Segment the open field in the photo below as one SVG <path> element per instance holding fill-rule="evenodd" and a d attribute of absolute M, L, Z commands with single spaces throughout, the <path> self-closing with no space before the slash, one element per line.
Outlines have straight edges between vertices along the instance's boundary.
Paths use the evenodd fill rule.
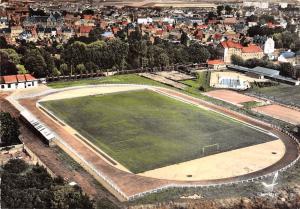
<path fill-rule="evenodd" d="M 158 82 L 133 74 L 128 74 L 130 75 L 117 75 L 106 77 L 97 78 L 91 79 L 83 79 L 79 80 L 63 81 L 52 82 L 46 85 L 50 86 L 48 87 L 57 88 L 61 88 L 77 86 L 89 85 L 106 84 L 116 84 L 114 83 L 123 84 L 129 84 L 127 83 L 136 84 L 154 85 L 159 86 L 164 86 L 164 85 Z"/>
<path fill-rule="evenodd" d="M 281 84 L 277 86 L 258 88 L 251 89 L 248 91 L 249 93 L 264 97 L 284 104 L 292 104 L 296 106 L 300 107 L 300 86 L 293 86 L 282 84 Z"/>
<path fill-rule="evenodd" d="M 178 101 L 151 91 L 136 91 L 121 93 L 115 93 L 111 94 L 50 101 L 43 102 L 42 105 L 54 113 L 68 124 L 73 127 L 81 134 L 117 161 L 134 173 L 138 173 L 170 165 L 195 159 L 218 152 L 222 152 L 258 144 L 274 140 L 276 138 L 253 129 L 234 120 L 216 113 Z M 202 147 L 218 143 L 219 145 L 219 150 L 214 150 L 203 153 Z"/>
<path fill-rule="evenodd" d="M 276 104 L 271 104 L 273 105 L 269 105 L 258 107 L 252 108 L 252 110 L 271 116 L 271 117 L 279 119 L 295 125 L 300 124 L 300 111 L 299 111 Z"/>

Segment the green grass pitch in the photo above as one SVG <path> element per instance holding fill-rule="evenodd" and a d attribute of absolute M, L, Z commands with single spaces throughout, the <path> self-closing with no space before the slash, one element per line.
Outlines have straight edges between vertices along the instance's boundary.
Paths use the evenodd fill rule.
<path fill-rule="evenodd" d="M 202 148 L 205 146 L 218 143 L 220 148 L 218 152 L 227 151 L 270 141 L 275 139 L 268 135 L 258 131 L 229 118 L 214 112 L 190 105 L 148 90 L 143 90 L 84 97 L 44 102 L 41 104 L 48 109 L 113 158 L 134 173 L 138 173 L 174 164 L 203 157 Z M 213 153 L 205 153 L 208 155 Z"/>

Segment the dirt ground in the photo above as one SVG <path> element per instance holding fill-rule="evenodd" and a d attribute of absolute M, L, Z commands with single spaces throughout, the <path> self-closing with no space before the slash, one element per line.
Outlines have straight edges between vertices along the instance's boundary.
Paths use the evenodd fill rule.
<path fill-rule="evenodd" d="M 258 98 L 248 96 L 238 93 L 234 91 L 228 90 L 215 90 L 205 93 L 205 95 L 221 100 L 238 106 L 241 107 L 242 107 L 241 103 L 253 101 L 260 102 L 262 102 L 262 100 L 256 99 Z"/>
<path fill-rule="evenodd" d="M 257 107 L 252 109 L 252 110 L 272 117 L 278 119 L 282 120 L 286 122 L 291 123 L 295 125 L 300 124 L 300 111 L 286 107 L 276 104 L 271 104 L 273 105 L 269 105 Z"/>
<path fill-rule="evenodd" d="M 185 162 L 152 170 L 139 174 L 145 176 L 162 179 L 183 180 L 198 180 L 219 179 L 242 175 L 263 169 L 276 162 L 282 158 L 285 152 L 285 147 L 281 140 L 273 141 L 248 147 L 209 156 Z"/>
<path fill-rule="evenodd" d="M 123 207 L 121 203 L 111 194 L 103 187 L 86 171 L 82 169 L 75 170 L 68 162 L 58 156 L 61 154 L 56 148 L 49 147 L 44 144 L 39 137 L 32 132 L 23 122 L 19 120 L 20 127 L 20 131 L 22 136 L 23 143 L 33 152 L 38 156 L 41 160 L 55 175 L 60 176 L 70 181 L 74 181 L 78 183 L 84 191 L 94 199 L 99 200 L 105 198 L 109 200 L 120 207 Z M 0 93 L 0 111 L 8 112 L 13 116 L 19 118 L 19 113 L 5 98 L 9 93 Z"/>
<path fill-rule="evenodd" d="M 154 74 L 150 73 L 140 73 L 139 75 L 156 81 L 172 86 L 179 89 L 185 89 L 187 86 L 186 85 L 169 79 L 161 75 Z"/>
<path fill-rule="evenodd" d="M 176 71 L 159 71 L 161 72 L 157 72 L 154 74 L 161 76 L 166 77 L 164 78 L 170 79 L 176 81 L 187 80 L 192 79 L 196 79 L 194 78 L 196 77 L 192 76 Z"/>

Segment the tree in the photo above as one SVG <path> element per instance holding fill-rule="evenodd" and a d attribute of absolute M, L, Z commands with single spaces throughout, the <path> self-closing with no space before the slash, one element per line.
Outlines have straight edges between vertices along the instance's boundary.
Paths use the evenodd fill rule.
<path fill-rule="evenodd" d="M 10 59 L 9 54 L 4 51 L 0 50 L 0 61 L 1 59 L 0 66 L 0 75 L 16 75 L 18 70 L 16 66 Z"/>
<path fill-rule="evenodd" d="M 19 74 L 27 74 L 28 73 L 25 68 L 24 65 L 19 65 L 21 64 L 17 65 L 18 73 Z"/>
<path fill-rule="evenodd" d="M 3 168 L 6 172 L 18 174 L 24 171 L 28 168 L 28 165 L 25 163 L 26 162 L 20 159 L 13 159 L 11 160 L 10 160 L 5 164 Z"/>
<path fill-rule="evenodd" d="M 63 51 L 62 56 L 62 60 L 63 60 L 70 66 L 75 66 L 79 64 L 84 63 L 89 59 L 90 59 L 87 54 L 87 46 L 85 43 L 77 41 L 76 40 L 73 44 L 67 45 L 67 46 Z"/>
<path fill-rule="evenodd" d="M 67 64 L 64 63 L 60 65 L 59 68 L 60 72 L 65 75 L 69 75 L 70 73 L 69 69 Z"/>
<path fill-rule="evenodd" d="M 137 68 L 143 65 L 143 57 L 145 57 L 147 53 L 147 40 L 142 35 L 141 31 L 137 26 L 135 30 L 136 31 L 131 32 L 129 36 L 128 37 L 129 48 L 128 53 L 128 62 L 133 68 Z"/>
<path fill-rule="evenodd" d="M 227 15 L 231 14 L 231 13 L 233 9 L 230 5 L 226 5 L 225 8 L 226 14 L 229 14 Z"/>
<path fill-rule="evenodd" d="M 61 72 L 55 67 L 52 72 L 52 75 L 55 76 L 60 76 L 61 74 Z"/>
<path fill-rule="evenodd" d="M 0 36 L 0 49 L 7 48 L 8 46 L 7 42 L 5 38 L 6 37 Z"/>
<path fill-rule="evenodd" d="M 295 77 L 295 72 L 296 72 L 294 68 L 291 63 L 281 63 L 280 66 L 280 73 L 282 76 L 291 77 Z"/>
<path fill-rule="evenodd" d="M 57 186 L 54 188 L 53 195 L 53 203 L 54 203 L 53 207 L 59 209 L 69 209 L 76 208 L 93 209 L 93 205 L 88 196 L 83 194 L 81 190 L 82 189 L 77 189 L 71 186 Z"/>
<path fill-rule="evenodd" d="M 18 138 L 20 133 L 19 130 L 19 125 L 16 119 L 11 116 L 8 112 L 0 112 L 0 128 L 1 126 L 0 133 L 0 142 L 2 146 L 7 146 L 17 144 L 19 143 L 19 138 Z"/>
<path fill-rule="evenodd" d="M 249 68 L 253 68 L 257 66 L 265 67 L 266 66 L 266 62 L 265 61 L 261 59 L 253 58 L 254 59 L 249 59 L 244 62 L 244 66 L 245 66 Z"/>
<path fill-rule="evenodd" d="M 90 31 L 89 36 L 89 37 L 91 40 L 91 42 L 93 42 L 101 39 L 102 38 L 102 34 L 105 32 L 102 28 L 98 27 L 94 28 L 94 29 Z"/>
<path fill-rule="evenodd" d="M 231 58 L 231 63 L 235 65 L 244 66 L 244 60 L 242 59 L 243 58 L 237 55 L 232 55 Z"/>
<path fill-rule="evenodd" d="M 126 65 L 126 59 L 128 55 L 129 46 L 125 43 L 119 39 L 115 39 L 107 42 L 107 47 L 109 62 L 112 65 L 109 67 L 116 67 L 119 69 L 123 70 Z"/>
<path fill-rule="evenodd" d="M 44 58 L 40 55 L 35 56 L 35 55 L 30 54 L 24 57 L 24 65 L 27 70 L 36 77 L 38 78 L 45 77 L 48 75 L 46 62 L 45 62 Z"/>
<path fill-rule="evenodd" d="M 218 16 L 221 16 L 223 9 L 224 11 L 224 6 L 223 5 L 219 5 L 218 4 L 217 9 Z"/>
<path fill-rule="evenodd" d="M 181 44 L 185 45 L 186 47 L 188 44 L 189 38 L 186 32 L 183 31 L 181 34 L 181 36 L 180 40 Z"/>
<path fill-rule="evenodd" d="M 98 66 L 93 62 L 88 62 L 85 64 L 87 72 L 96 72 L 98 70 Z"/>
<path fill-rule="evenodd" d="M 82 74 L 86 72 L 86 66 L 85 68 L 84 64 L 79 64 L 77 65 L 76 66 L 76 70 L 75 68 L 77 75 L 78 73 Z"/>
<path fill-rule="evenodd" d="M 14 49 L 8 48 L 10 49 L 0 49 L 0 52 L 6 54 L 8 58 L 8 60 L 15 64 L 16 65 L 20 64 L 21 57 L 20 56 Z"/>
<path fill-rule="evenodd" d="M 84 194 L 79 186 L 73 187 L 65 183 L 61 177 L 53 179 L 51 177 L 45 168 L 37 165 L 29 167 L 23 160 L 10 160 L 4 167 L 1 177 L 1 202 L 8 208 L 28 208 L 51 209 L 71 209 L 75 208 L 80 209 L 93 209 L 93 203 L 88 196 Z M 26 169 L 26 172 L 22 172 Z"/>
<path fill-rule="evenodd" d="M 208 50 L 199 44 L 198 43 L 194 43 L 188 47 L 188 51 L 190 56 L 190 61 L 194 63 L 203 63 L 207 61 L 210 57 L 210 54 Z"/>

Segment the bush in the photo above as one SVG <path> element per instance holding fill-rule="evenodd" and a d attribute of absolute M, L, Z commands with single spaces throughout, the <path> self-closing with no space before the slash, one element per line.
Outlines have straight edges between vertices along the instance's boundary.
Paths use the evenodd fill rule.
<path fill-rule="evenodd" d="M 5 164 L 3 168 L 4 168 L 5 171 L 9 173 L 13 173 L 18 174 L 24 171 L 28 168 L 28 166 L 23 160 L 17 159 L 11 159 L 13 160 L 9 160 L 8 163 Z"/>

